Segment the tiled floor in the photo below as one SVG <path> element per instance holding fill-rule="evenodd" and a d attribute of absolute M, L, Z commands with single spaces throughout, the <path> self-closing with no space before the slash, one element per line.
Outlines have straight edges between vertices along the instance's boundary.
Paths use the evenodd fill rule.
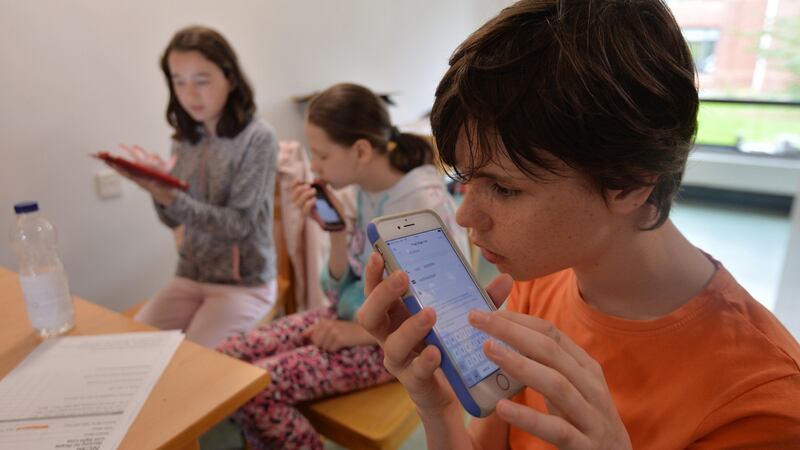
<path fill-rule="evenodd" d="M 787 215 L 756 210 L 717 206 L 703 203 L 681 202 L 674 206 L 672 214 L 673 221 L 693 243 L 723 263 L 727 268 L 752 295 L 769 309 L 775 311 L 776 293 L 789 235 L 789 219 Z M 200 447 L 207 450 L 229 450 L 241 448 L 242 444 L 238 431 L 233 425 L 224 422 L 203 436 Z M 421 450 L 426 448 L 424 434 L 420 425 L 403 446 L 401 450 Z M 796 317 L 800 315 L 800 304 L 794 307 L 781 306 L 779 319 L 787 323 L 797 323 Z M 490 280 L 495 274 L 493 267 L 487 264 L 481 264 L 478 275 L 482 282 Z M 327 442 L 326 450 L 341 450 L 340 446 Z M 796 336 L 800 336 L 800 330 L 792 330 Z"/>

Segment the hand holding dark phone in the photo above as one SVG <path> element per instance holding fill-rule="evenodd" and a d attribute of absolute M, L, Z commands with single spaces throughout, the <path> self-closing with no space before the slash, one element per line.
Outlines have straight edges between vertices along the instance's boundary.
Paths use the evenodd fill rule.
<path fill-rule="evenodd" d="M 316 194 L 315 201 L 315 206 L 312 212 L 312 216 L 319 224 L 323 230 L 330 231 L 339 231 L 345 229 L 345 223 L 343 217 L 329 197 L 326 189 L 322 184 L 315 182 L 310 185 L 315 189 Z"/>

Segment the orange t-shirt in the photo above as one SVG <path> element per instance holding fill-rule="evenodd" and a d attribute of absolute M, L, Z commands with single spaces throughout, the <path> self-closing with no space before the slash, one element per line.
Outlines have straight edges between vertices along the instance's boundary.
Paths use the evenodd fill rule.
<path fill-rule="evenodd" d="M 601 364 L 613 398 L 635 449 L 710 449 L 733 448 L 781 449 L 800 448 L 800 346 L 774 316 L 751 297 L 718 262 L 717 271 L 704 291 L 673 313 L 655 320 L 635 321 L 604 315 L 585 303 L 580 296 L 574 271 L 566 270 L 532 281 L 515 283 L 507 309 L 547 319 L 569 336 Z M 554 448 L 548 444 L 512 426 L 510 430 L 510 449 Z M 527 387 L 513 400 L 545 412 L 543 397 Z"/>

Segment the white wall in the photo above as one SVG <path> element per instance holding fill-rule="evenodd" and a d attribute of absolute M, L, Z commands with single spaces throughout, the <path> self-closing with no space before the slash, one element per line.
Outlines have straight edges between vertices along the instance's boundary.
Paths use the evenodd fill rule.
<path fill-rule="evenodd" d="M 690 154 L 683 180 L 684 185 L 696 186 L 766 194 L 794 196 L 800 183 L 800 160 L 785 158 L 774 158 L 755 155 L 716 153 L 698 148 Z"/>
<path fill-rule="evenodd" d="M 117 143 L 134 143 L 167 154 L 169 130 L 164 119 L 167 90 L 157 65 L 160 53 L 176 29 L 193 23 L 207 24 L 220 30 L 233 43 L 256 90 L 259 113 L 276 127 L 281 138 L 301 138 L 301 113 L 288 97 L 316 90 L 341 81 L 359 82 L 377 90 L 397 92 L 398 107 L 392 112 L 396 123 L 413 121 L 430 108 L 433 93 L 451 52 L 474 29 L 498 11 L 508 1 L 456 0 L 439 1 L 411 0 L 243 0 L 227 2 L 208 0 L 140 1 L 60 0 L 0 0 L 0 138 L 0 230 L 11 226 L 15 201 L 35 199 L 59 230 L 60 247 L 74 294 L 119 310 L 151 295 L 171 276 L 176 258 L 169 231 L 158 224 L 147 195 L 126 181 L 121 199 L 100 200 L 94 192 L 94 174 L 103 166 L 86 155 L 92 152 L 115 147 Z M 0 241 L 0 265 L 14 268 L 15 261 L 5 238 Z"/>
<path fill-rule="evenodd" d="M 797 189 L 792 208 L 788 244 L 782 273 L 777 292 L 776 314 L 795 337 L 800 340 L 800 299 L 797 294 L 800 290 L 800 252 L 800 182 Z"/>

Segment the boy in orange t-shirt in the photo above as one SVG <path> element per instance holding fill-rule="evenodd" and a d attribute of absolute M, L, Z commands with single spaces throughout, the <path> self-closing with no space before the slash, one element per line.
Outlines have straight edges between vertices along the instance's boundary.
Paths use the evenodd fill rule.
<path fill-rule="evenodd" d="M 489 359 L 528 387 L 513 399 L 499 401 L 490 417 L 472 420 L 465 431 L 461 407 L 438 367 L 442 358 L 436 347 L 419 345 L 435 323 L 436 313 L 428 307 L 410 318 L 397 301 L 408 287 L 408 275 L 398 271 L 382 281 L 383 260 L 374 253 L 364 276 L 368 299 L 359 312 L 359 321 L 383 346 L 385 367 L 405 386 L 422 419 L 430 449 L 526 449 L 559 447 L 571 449 L 800 448 L 800 346 L 768 311 L 759 305 L 719 263 L 692 245 L 669 220 L 669 209 L 677 191 L 697 127 L 698 94 L 691 54 L 666 4 L 660 0 L 524 0 L 508 7 L 469 37 L 455 52 L 437 91 L 431 119 L 441 158 L 468 187 L 456 217 L 487 260 L 504 273 L 486 288 L 498 304 L 510 294 L 507 310 L 489 314 L 472 310 L 469 323 L 496 339 L 510 344 L 517 353 L 491 339 L 483 349 Z"/>
<path fill-rule="evenodd" d="M 630 320 L 605 314 L 591 307 L 582 299 L 574 271 L 569 269 L 531 281 L 514 283 L 507 309 L 539 317 L 551 323 L 601 364 L 606 381 L 634 448 L 659 449 L 688 448 L 701 449 L 736 448 L 800 448 L 799 373 L 800 350 L 797 343 L 769 312 L 749 295 L 716 260 L 716 272 L 700 294 L 669 314 L 650 320 Z M 510 427 L 510 448 L 550 448 L 518 427 Z M 543 396 L 528 388 L 513 400 L 545 412 Z"/>

